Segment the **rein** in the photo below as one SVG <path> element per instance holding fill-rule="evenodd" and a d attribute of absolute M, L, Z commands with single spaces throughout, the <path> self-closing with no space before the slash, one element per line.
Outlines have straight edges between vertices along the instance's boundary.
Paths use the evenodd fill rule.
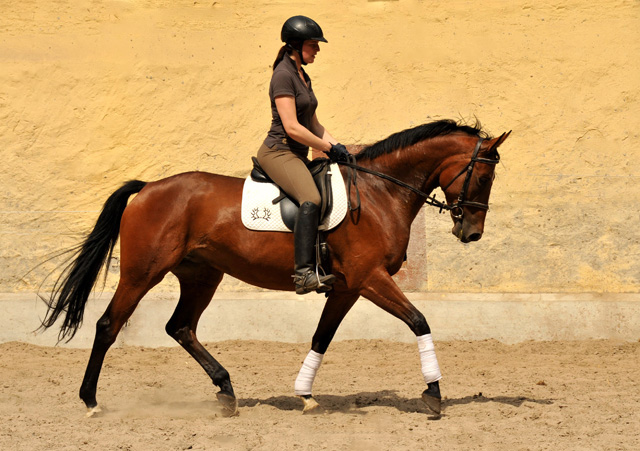
<path fill-rule="evenodd" d="M 479 138 L 473 152 L 469 164 L 462 169 L 442 190 L 444 191 L 452 185 L 460 176 L 466 172 L 464 183 L 457 200 L 453 205 L 441 202 L 435 198 L 435 194 L 430 195 L 402 181 L 383 173 L 359 166 L 355 162 L 355 156 L 350 155 L 349 161 L 338 161 L 337 163 L 350 169 L 348 171 L 347 183 L 349 187 L 349 195 L 351 190 L 351 185 L 355 186 L 356 192 L 357 204 L 353 209 L 351 205 L 350 196 L 348 201 L 350 211 L 355 211 L 359 209 L 361 204 L 359 191 L 356 176 L 358 171 L 368 173 L 392 182 L 402 187 L 411 191 L 425 199 L 425 203 L 431 206 L 438 207 L 441 214 L 444 210 L 451 211 L 454 218 L 458 219 L 462 219 L 463 215 L 463 206 L 466 206 L 488 210 L 489 208 L 488 204 L 466 200 L 467 192 L 475 163 L 491 164 L 496 165 L 499 161 L 499 156 L 496 160 L 477 157 L 484 138 Z"/>

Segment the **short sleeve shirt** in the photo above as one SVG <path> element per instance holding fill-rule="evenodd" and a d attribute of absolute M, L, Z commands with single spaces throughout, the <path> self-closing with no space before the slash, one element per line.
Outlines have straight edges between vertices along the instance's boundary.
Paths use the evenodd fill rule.
<path fill-rule="evenodd" d="M 311 81 L 308 75 L 303 71 L 307 86 L 303 83 L 298 74 L 295 61 L 286 55 L 275 68 L 272 76 L 269 91 L 269 95 L 271 103 L 272 117 L 271 127 L 264 142 L 270 149 L 276 145 L 280 149 L 287 149 L 306 157 L 309 149 L 306 145 L 299 143 L 287 135 L 276 107 L 275 100 L 276 96 L 294 96 L 298 123 L 310 130 L 310 124 L 317 107 L 318 103 L 312 88 Z"/>

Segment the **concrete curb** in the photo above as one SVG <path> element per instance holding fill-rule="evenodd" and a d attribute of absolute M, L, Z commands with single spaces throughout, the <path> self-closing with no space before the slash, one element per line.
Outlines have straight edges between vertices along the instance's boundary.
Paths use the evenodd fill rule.
<path fill-rule="evenodd" d="M 459 293 L 407 293 L 408 298 L 428 319 L 435 341 L 495 339 L 505 343 L 514 343 L 530 340 L 561 340 L 616 339 L 635 342 L 640 339 L 640 294 L 579 294 Z M 298 296 L 285 292 L 223 292 L 216 295 L 200 321 L 198 335 L 202 342 L 230 340 L 257 340 L 291 342 L 310 342 L 324 305 L 324 297 L 319 295 Z M 42 333 L 34 332 L 45 312 L 45 305 L 32 293 L 0 294 L 0 307 L 4 313 L 0 319 L 0 342 L 18 341 L 45 346 L 56 345 L 57 329 L 53 328 Z M 177 345 L 164 331 L 164 326 L 177 303 L 178 293 L 150 293 L 142 301 L 120 334 L 116 346 L 126 345 L 156 347 Z M 344 320 L 334 340 L 363 339 L 382 339 L 404 342 L 414 342 L 414 336 L 402 322 L 362 298 Z M 95 329 L 94 325 L 105 309 L 113 294 L 104 293 L 89 300 L 85 315 L 85 323 L 71 343 L 59 346 L 78 348 L 91 348 Z"/>

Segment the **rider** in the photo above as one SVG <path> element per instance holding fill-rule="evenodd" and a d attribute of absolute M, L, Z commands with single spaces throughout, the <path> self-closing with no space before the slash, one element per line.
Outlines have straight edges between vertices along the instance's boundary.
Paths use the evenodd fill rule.
<path fill-rule="evenodd" d="M 258 162 L 267 174 L 278 186 L 298 203 L 299 209 L 294 228 L 295 266 L 294 280 L 296 293 L 302 294 L 314 291 L 328 291 L 336 278 L 332 275 L 318 275 L 315 270 L 315 244 L 319 220 L 320 194 L 307 167 L 309 147 L 330 153 L 334 158 L 344 158 L 349 153 L 319 122 L 316 113 L 318 103 L 312 88 L 311 81 L 303 66 L 314 62 L 319 49 L 319 42 L 327 42 L 319 25 L 309 17 L 295 16 L 288 19 L 282 27 L 281 39 L 285 44 L 281 48 L 275 61 L 269 91 L 272 115 L 271 128 L 257 154 Z"/>

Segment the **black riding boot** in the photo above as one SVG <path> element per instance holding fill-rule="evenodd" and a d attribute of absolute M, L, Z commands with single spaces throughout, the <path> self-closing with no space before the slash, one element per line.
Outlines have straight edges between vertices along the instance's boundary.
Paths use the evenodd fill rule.
<path fill-rule="evenodd" d="M 331 275 L 320 275 L 316 273 L 315 266 L 316 257 L 315 246 L 318 228 L 319 216 L 319 207 L 311 202 L 304 202 L 300 207 L 298 212 L 294 230 L 295 264 L 295 272 L 294 281 L 297 294 L 303 294 L 315 291 L 325 292 L 331 289 L 330 285 L 336 280 L 335 276 Z"/>

